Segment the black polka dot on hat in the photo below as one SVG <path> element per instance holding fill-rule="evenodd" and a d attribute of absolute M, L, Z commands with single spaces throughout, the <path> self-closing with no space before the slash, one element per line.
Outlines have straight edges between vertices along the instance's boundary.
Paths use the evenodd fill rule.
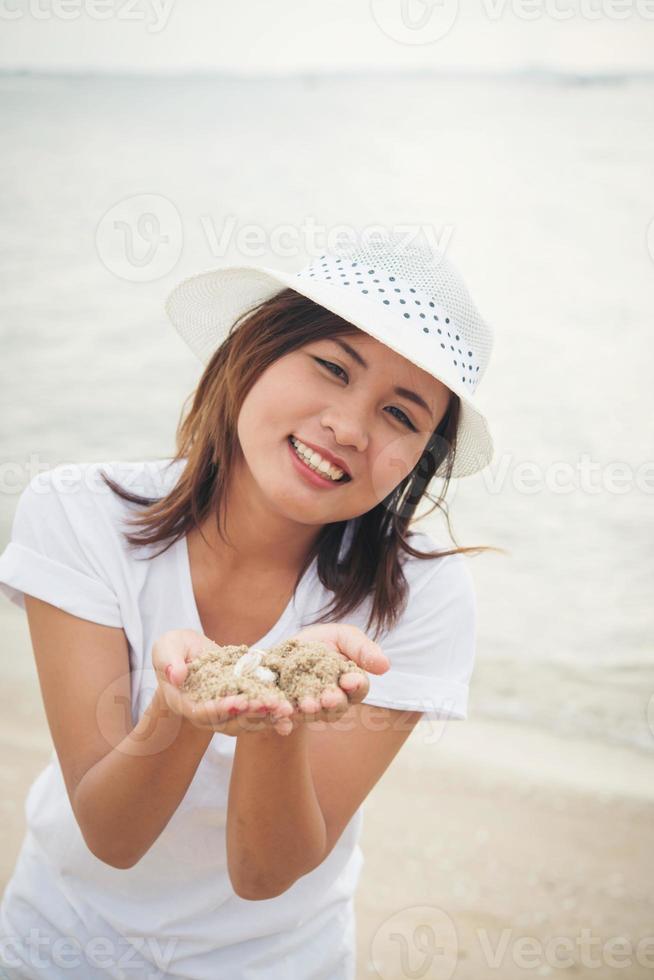
<path fill-rule="evenodd" d="M 406 312 L 403 314 L 405 318 L 409 318 L 410 316 L 410 314 Z"/>

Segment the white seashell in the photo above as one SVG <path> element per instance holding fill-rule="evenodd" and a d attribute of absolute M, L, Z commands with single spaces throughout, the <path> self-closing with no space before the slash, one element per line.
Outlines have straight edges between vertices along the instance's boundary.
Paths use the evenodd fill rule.
<path fill-rule="evenodd" d="M 252 673 L 261 663 L 262 657 L 262 653 L 253 649 L 247 652 L 240 657 L 233 666 L 234 673 L 238 676 Z"/>
<path fill-rule="evenodd" d="M 262 681 L 265 683 L 275 683 L 277 679 L 277 673 L 264 666 L 257 666 L 252 673 Z"/>

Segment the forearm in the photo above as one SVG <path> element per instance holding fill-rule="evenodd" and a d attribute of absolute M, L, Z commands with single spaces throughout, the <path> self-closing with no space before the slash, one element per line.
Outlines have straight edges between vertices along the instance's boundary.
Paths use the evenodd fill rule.
<path fill-rule="evenodd" d="M 103 861 L 116 867 L 127 868 L 138 862 L 157 839 L 177 808 L 188 788 L 213 734 L 197 728 L 167 707 L 158 688 L 150 704 L 132 731 L 111 751 L 87 771 L 77 786 L 74 799 L 75 815 L 86 842 L 92 852 Z"/>
<path fill-rule="evenodd" d="M 274 897 L 287 889 L 300 877 L 319 864 L 326 849 L 326 830 L 324 818 L 316 795 L 308 755 L 308 732 L 300 722 L 289 735 L 281 735 L 273 730 L 245 733 L 237 737 L 229 789 L 226 834 L 228 868 L 232 884 L 240 897 L 254 900 Z"/>

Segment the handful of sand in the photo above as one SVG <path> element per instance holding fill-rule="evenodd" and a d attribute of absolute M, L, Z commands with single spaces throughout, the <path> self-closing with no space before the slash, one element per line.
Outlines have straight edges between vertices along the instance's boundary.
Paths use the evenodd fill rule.
<path fill-rule="evenodd" d="M 304 696 L 319 698 L 326 688 L 337 685 L 341 674 L 353 672 L 366 673 L 364 669 L 323 642 L 291 639 L 265 650 L 244 645 L 213 646 L 188 665 L 188 673 L 181 690 L 193 700 L 198 701 L 220 698 L 230 695 L 242 694 L 252 700 L 268 695 L 274 690 L 279 696 L 289 701 L 295 711 Z"/>

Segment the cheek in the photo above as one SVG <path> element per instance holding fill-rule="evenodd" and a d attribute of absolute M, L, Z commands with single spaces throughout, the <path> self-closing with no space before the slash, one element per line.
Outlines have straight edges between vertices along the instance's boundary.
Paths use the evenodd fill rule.
<path fill-rule="evenodd" d="M 245 452 L 262 459 L 292 432 L 302 426 L 304 419 L 310 417 L 316 409 L 311 387 L 306 382 L 306 377 L 290 357 L 287 363 L 282 359 L 269 367 L 258 379 L 248 393 L 242 404 L 237 423 L 237 431 L 240 444 Z"/>
<path fill-rule="evenodd" d="M 404 437 L 399 437 L 384 444 L 383 448 L 375 454 L 371 464 L 371 483 L 376 499 L 382 499 L 396 486 L 400 483 L 413 468 L 420 458 L 422 451 L 421 447 L 417 447 L 412 441 Z"/>

